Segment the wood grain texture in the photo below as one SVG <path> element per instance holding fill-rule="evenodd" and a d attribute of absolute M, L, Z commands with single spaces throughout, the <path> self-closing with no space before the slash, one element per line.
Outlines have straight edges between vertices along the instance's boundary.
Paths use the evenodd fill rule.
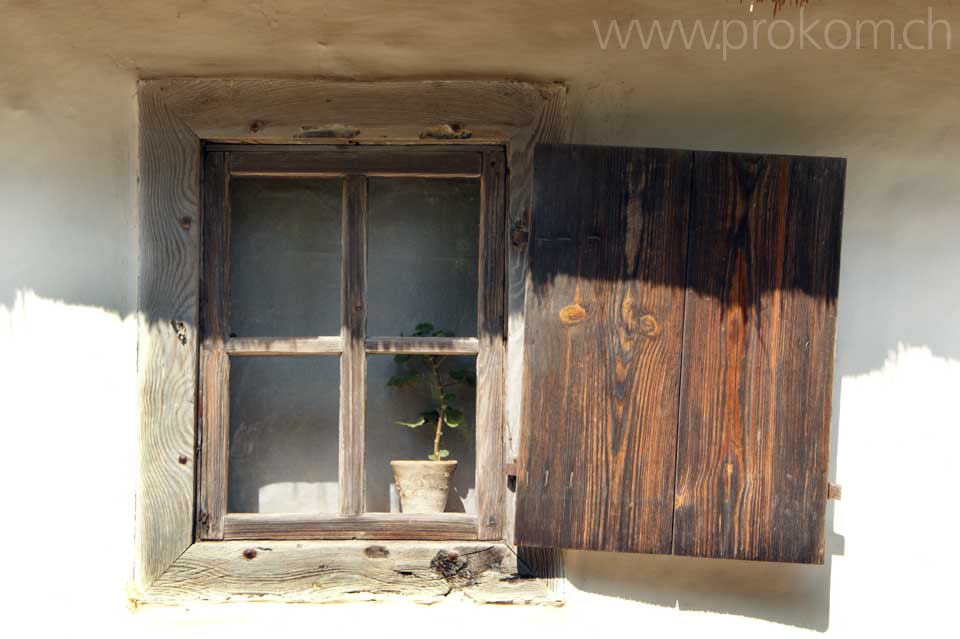
<path fill-rule="evenodd" d="M 476 338 L 411 337 L 374 337 L 366 339 L 365 345 L 367 353 L 384 354 L 458 354 L 469 355 L 478 353 L 480 349 L 480 340 Z"/>
<path fill-rule="evenodd" d="M 836 309 L 845 164 L 843 160 L 697 153 L 695 162 L 686 307 L 673 552 L 684 555 L 822 564 Z"/>
<path fill-rule="evenodd" d="M 232 151 L 231 174 L 237 175 L 275 176 L 292 175 L 336 175 L 361 174 L 369 176 L 428 175 L 447 178 L 452 177 L 479 178 L 481 174 L 482 151 L 475 147 L 425 147 L 412 154 L 402 147 L 390 146 L 374 147 L 370 146 L 330 147 L 317 151 L 310 151 L 301 146 L 296 150 L 258 151 L 252 152 Z"/>
<path fill-rule="evenodd" d="M 533 157 L 535 145 L 544 142 L 566 142 L 568 137 L 566 98 L 566 87 L 555 84 L 541 89 L 542 100 L 531 123 L 511 130 L 508 160 L 508 233 L 520 226 L 526 229 L 533 196 Z M 508 242 L 507 325 L 507 343 L 505 381 L 505 422 L 503 452 L 505 461 L 517 460 L 520 446 L 523 356 L 524 336 L 524 299 L 528 268 L 527 245 Z M 528 557 L 529 574 L 541 577 L 557 597 L 563 596 L 564 574 L 561 552 L 553 549 L 517 547 L 516 551 L 521 558 Z M 510 484 L 504 495 L 504 510 L 502 532 L 505 539 L 514 541 L 516 502 L 515 484 Z"/>
<path fill-rule="evenodd" d="M 369 542 L 265 541 L 209 542 L 195 544 L 138 600 L 140 604 L 173 605 L 201 602 L 277 601 L 282 602 L 325 603 L 383 600 L 397 600 L 431 603 L 457 598 L 480 603 L 557 605 L 558 601 L 540 580 L 518 578 L 515 557 L 509 549 L 499 543 Z"/>
<path fill-rule="evenodd" d="M 357 516 L 363 512 L 364 444 L 366 357 L 364 349 L 366 321 L 367 178 L 351 174 L 344 181 L 343 192 L 341 300 L 343 353 L 341 357 L 339 463 L 339 499 L 341 516 Z"/>
<path fill-rule="evenodd" d="M 289 514 L 227 514 L 224 526 L 224 539 L 348 539 L 477 540 L 477 516 L 455 513 L 445 513 L 434 515 L 392 514 L 368 513 L 358 516 L 349 517 L 335 516 L 317 516 Z"/>
<path fill-rule="evenodd" d="M 171 109 L 204 140 L 289 143 L 307 127 L 321 127 L 335 123 L 357 128 L 357 134 L 349 139 L 351 143 L 382 142 L 386 140 L 422 143 L 421 133 L 439 124 L 458 124 L 472 132 L 471 142 L 508 139 L 515 130 L 528 128 L 536 122 L 544 101 L 543 91 L 553 91 L 552 85 L 505 81 L 403 81 L 347 82 L 312 80 L 253 79 L 235 80 L 183 78 L 151 81 Z M 342 139 L 310 139 L 311 143 L 344 144 Z"/>
<path fill-rule="evenodd" d="M 531 273 L 526 294 L 523 430 L 517 486 L 517 544 L 626 552 L 670 553 L 671 545 L 686 255 L 692 153 L 683 151 L 539 145 L 535 157 L 535 189 L 530 248 Z"/>
<path fill-rule="evenodd" d="M 228 338 L 225 345 L 226 352 L 233 356 L 307 355 L 330 355 L 342 353 L 343 347 L 343 341 L 341 336 L 333 337 L 295 338 L 276 338 L 260 337 Z"/>
<path fill-rule="evenodd" d="M 158 92 L 141 83 L 139 93 L 139 281 L 138 382 L 140 416 L 139 435 L 139 469 L 136 504 L 135 579 L 142 587 L 152 582 L 189 546 L 193 538 L 197 344 L 197 304 L 199 269 L 199 141 L 196 135 L 167 108 Z"/>
<path fill-rule="evenodd" d="M 200 379 L 200 408 L 201 458 L 197 531 L 199 539 L 222 539 L 224 517 L 227 511 L 229 412 L 229 357 L 225 345 L 229 329 L 229 287 L 230 257 L 229 251 L 230 223 L 228 190 L 229 178 L 227 154 L 220 152 L 205 154 L 204 165 L 202 262 L 203 273 L 200 301 L 201 316 Z"/>
<path fill-rule="evenodd" d="M 483 157 L 479 249 L 479 287 L 478 306 L 479 352 L 477 360 L 476 429 L 477 452 L 476 456 L 478 532 L 479 539 L 490 540 L 501 539 L 506 479 L 503 473 L 504 393 L 506 336 L 505 319 L 506 291 L 506 240 L 508 232 L 506 226 L 506 160 L 502 149 L 483 152 Z"/>

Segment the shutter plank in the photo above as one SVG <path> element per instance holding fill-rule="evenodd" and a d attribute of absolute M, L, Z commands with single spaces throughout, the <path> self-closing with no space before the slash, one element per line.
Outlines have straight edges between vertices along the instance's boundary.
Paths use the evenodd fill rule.
<path fill-rule="evenodd" d="M 523 545 L 633 552 L 670 553 L 671 547 L 687 231 L 692 153 L 681 151 L 541 145 L 535 152 L 535 191 L 530 248 L 531 270 L 526 293 L 522 433 L 517 490 L 516 543 Z"/>
<path fill-rule="evenodd" d="M 840 239 L 845 161 L 841 160 L 699 153 L 695 154 L 685 317 L 674 544 L 674 554 L 822 564 Z"/>

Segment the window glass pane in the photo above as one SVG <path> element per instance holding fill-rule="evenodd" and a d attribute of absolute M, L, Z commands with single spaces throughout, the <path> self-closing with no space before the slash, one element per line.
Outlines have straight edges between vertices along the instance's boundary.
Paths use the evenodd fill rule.
<path fill-rule="evenodd" d="M 438 409 L 438 402 L 434 401 L 430 388 L 432 356 L 411 356 L 405 363 L 398 363 L 393 355 L 368 355 L 367 360 L 367 382 L 365 444 L 365 511 L 370 512 L 401 512 L 399 499 L 390 465 L 391 460 L 425 460 L 433 451 L 436 421 L 413 428 L 396 423 L 400 421 L 416 422 L 422 413 Z M 455 395 L 447 403 L 464 414 L 460 424 L 455 428 L 443 427 L 440 448 L 450 451 L 447 460 L 456 460 L 458 464 L 452 478 L 445 512 L 476 513 L 475 475 L 476 427 L 475 356 L 448 356 L 436 358 L 440 363 L 440 376 L 446 394 Z M 419 377 L 402 386 L 387 385 L 393 377 L 409 375 L 413 371 L 420 372 Z"/>
<path fill-rule="evenodd" d="M 340 179 L 234 178 L 230 183 L 231 223 L 230 229 L 231 331 L 235 336 L 311 336 L 340 334 L 340 265 L 342 184 Z"/>
<path fill-rule="evenodd" d="M 338 513 L 338 462 L 339 358 L 335 356 L 312 357 L 232 357 L 230 363 L 230 407 L 228 511 L 243 513 Z"/>
<path fill-rule="evenodd" d="M 417 324 L 427 322 L 460 336 L 475 336 L 477 332 L 478 252 L 480 204 L 479 180 L 457 179 L 415 179 L 371 178 L 368 184 L 368 314 L 367 335 L 386 336 L 410 335 Z"/>

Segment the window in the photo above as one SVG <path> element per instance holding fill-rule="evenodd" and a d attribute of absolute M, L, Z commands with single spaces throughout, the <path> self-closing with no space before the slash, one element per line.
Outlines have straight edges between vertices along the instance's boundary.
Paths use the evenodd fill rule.
<path fill-rule="evenodd" d="M 499 539 L 502 504 L 502 386 L 505 345 L 505 277 L 504 152 L 502 147 L 474 146 L 329 148 L 211 145 L 205 149 L 203 264 L 201 299 L 202 470 L 200 530 L 201 539 Z M 390 466 L 393 459 L 426 459 L 434 437 L 430 424 L 414 430 L 396 423 L 431 409 L 430 389 L 400 389 L 387 383 L 410 370 L 406 359 L 425 357 L 442 371 L 451 408 L 464 415 L 456 430 L 444 428 L 444 440 L 458 462 L 445 513 L 402 514 Z"/>
<path fill-rule="evenodd" d="M 341 601 L 400 592 L 430 602 L 456 589 L 481 602 L 552 601 L 555 581 L 515 579 L 522 566 L 540 576 L 560 576 L 559 547 L 814 563 L 822 560 L 844 164 L 843 160 L 540 144 L 563 139 L 564 88 L 512 82 L 349 82 L 190 79 L 146 81 L 140 85 L 140 311 L 141 471 L 137 499 L 137 579 L 148 602 L 215 600 Z M 449 446 L 469 467 L 447 513 L 398 514 L 386 467 L 389 458 L 427 452 L 391 422 L 418 410 L 416 397 L 394 394 L 387 385 L 397 355 L 443 356 L 477 377 L 476 393 L 458 398 L 474 426 L 470 446 Z M 455 333 L 410 335 L 421 321 Z"/>

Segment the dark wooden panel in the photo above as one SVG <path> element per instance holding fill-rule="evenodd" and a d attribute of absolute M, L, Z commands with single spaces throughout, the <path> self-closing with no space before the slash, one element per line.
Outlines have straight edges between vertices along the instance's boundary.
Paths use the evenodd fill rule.
<path fill-rule="evenodd" d="M 440 177 L 480 177 L 482 153 L 469 147 L 458 149 L 447 147 L 418 147 L 412 151 L 409 147 L 385 147 L 329 147 L 318 151 L 310 150 L 259 150 L 255 152 L 231 151 L 231 175 L 278 176 L 338 175 L 357 174 L 385 176 L 433 175 Z"/>
<path fill-rule="evenodd" d="M 688 211 L 692 154 L 681 151 L 563 146 L 539 146 L 535 153 L 535 195 L 530 244 L 531 273 L 526 294 L 523 423 L 517 491 L 516 540 L 518 544 L 617 551 L 670 553 L 671 542 Z"/>
<path fill-rule="evenodd" d="M 675 554 L 789 562 L 822 563 L 834 344 L 844 173 L 843 160 L 699 153 L 695 154 L 684 335 L 674 546 Z"/>
<path fill-rule="evenodd" d="M 229 229 L 228 170 L 226 164 L 226 153 L 214 152 L 206 155 L 204 168 L 202 262 L 202 274 L 200 304 L 201 334 L 199 373 L 200 377 L 201 463 L 199 513 L 197 530 L 199 538 L 212 540 L 222 539 L 223 519 L 227 509 L 227 477 L 229 422 L 229 358 L 225 346 L 228 328 L 229 270 Z"/>

